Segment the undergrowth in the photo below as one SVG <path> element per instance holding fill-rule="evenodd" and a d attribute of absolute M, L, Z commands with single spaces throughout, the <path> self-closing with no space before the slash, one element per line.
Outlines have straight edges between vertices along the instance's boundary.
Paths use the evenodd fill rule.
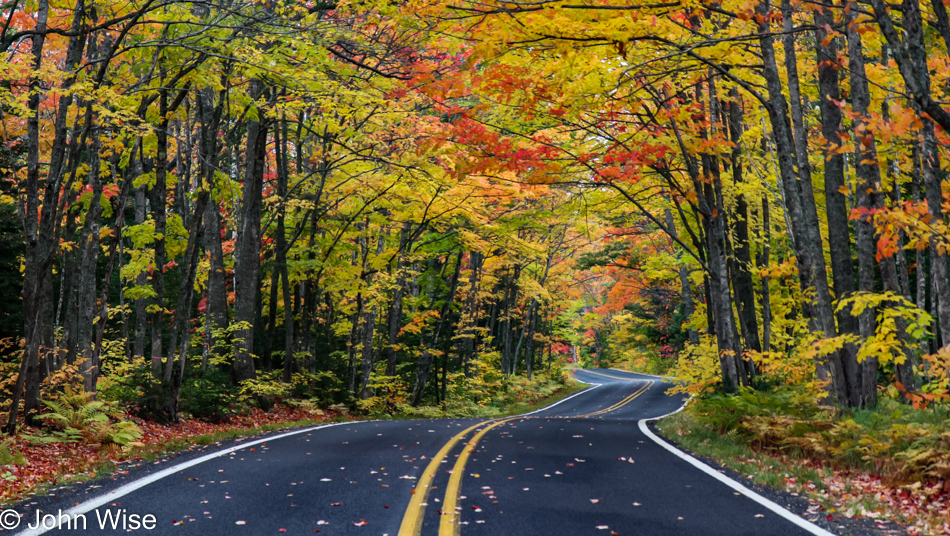
<path fill-rule="evenodd" d="M 882 397 L 876 409 L 845 412 L 816 404 L 812 393 L 785 386 L 768 391 L 745 389 L 734 395 L 706 394 L 694 399 L 684 411 L 658 421 L 657 426 L 664 435 L 696 454 L 714 459 L 760 484 L 809 496 L 819 504 L 825 515 L 886 518 L 920 527 L 940 527 L 950 490 L 950 415 L 945 407 L 933 406 L 925 411 Z M 941 533 L 924 528 L 914 534 Z"/>
<path fill-rule="evenodd" d="M 772 391 L 758 391 L 744 389 L 735 395 L 714 394 L 697 399 L 688 410 L 699 421 L 720 434 L 733 434 L 737 439 L 760 449 L 826 460 L 840 466 L 876 472 L 897 484 L 950 482 L 950 415 L 947 410 L 933 405 L 931 410 L 920 410 L 883 397 L 876 409 L 845 412 L 817 405 L 810 393 L 786 387 Z"/>
<path fill-rule="evenodd" d="M 488 418 L 507 416 L 526 412 L 543 406 L 583 388 L 571 379 L 568 374 L 558 369 L 549 373 L 535 374 L 532 380 L 521 377 L 498 378 L 482 376 L 474 380 L 470 379 L 466 380 L 460 375 L 456 378 L 449 378 L 449 396 L 440 406 L 423 406 L 413 407 L 405 403 L 397 404 L 395 414 L 400 417 L 413 418 L 475 417 Z"/>

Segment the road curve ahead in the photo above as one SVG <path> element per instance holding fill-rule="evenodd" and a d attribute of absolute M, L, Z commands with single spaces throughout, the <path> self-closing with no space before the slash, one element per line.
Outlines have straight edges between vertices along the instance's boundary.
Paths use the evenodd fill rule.
<path fill-rule="evenodd" d="M 704 472 L 657 443 L 642 431 L 639 421 L 668 413 L 680 407 L 683 397 L 664 394 L 669 384 L 656 377 L 610 370 L 578 370 L 575 376 L 592 387 L 543 410 L 514 418 L 355 422 L 307 429 L 252 442 L 152 474 L 96 497 L 94 488 L 87 496 L 59 505 L 54 499 L 41 499 L 30 509 L 22 509 L 21 534 L 61 533 L 80 534 L 124 534 L 267 535 L 295 534 L 419 536 L 576 535 L 758 535 L 828 534 L 816 528 L 797 526 L 786 518 Z M 41 521 L 54 529 L 22 530 Z"/>

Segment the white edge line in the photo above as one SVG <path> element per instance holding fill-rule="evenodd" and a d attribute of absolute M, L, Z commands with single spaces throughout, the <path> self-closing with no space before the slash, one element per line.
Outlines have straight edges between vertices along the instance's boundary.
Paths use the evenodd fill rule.
<path fill-rule="evenodd" d="M 354 424 L 373 421 L 345 421 L 304 428 L 248 442 L 202 456 L 189 461 L 180 463 L 139 479 L 135 480 L 112 491 L 86 501 L 63 512 L 70 516 L 86 513 L 166 477 L 207 461 L 253 446 L 320 429 L 347 424 Z M 601 386 L 601 384 L 590 384 L 591 388 L 583 390 L 550 405 L 522 415 L 529 415 L 546 410 L 582 394 Z M 49 529 L 40 527 L 36 529 L 28 529 L 18 533 L 18 536 L 37 536 L 47 533 Z"/>
<path fill-rule="evenodd" d="M 664 416 L 639 420 L 639 428 L 644 434 L 659 445 L 695 467 L 764 507 L 770 511 L 813 535 L 820 536 L 835 536 L 834 534 L 790 512 L 780 505 L 766 498 L 745 486 L 717 471 L 708 465 L 673 446 L 649 430 L 647 423 L 676 413 L 682 410 L 686 404 L 678 409 Z"/>
<path fill-rule="evenodd" d="M 587 384 L 591 386 L 582 390 L 558 401 L 552 404 L 528 413 L 520 414 L 520 416 L 532 415 L 532 414 L 547 410 L 582 394 L 587 393 L 601 386 L 602 384 L 593 383 L 595 384 Z M 587 383 L 580 380 L 576 380 L 582 383 Z"/>
<path fill-rule="evenodd" d="M 614 371 L 640 375 L 663 379 L 664 380 L 674 380 L 670 377 L 651 374 L 639 372 L 630 371 L 621 369 L 611 368 L 605 369 Z"/>
<path fill-rule="evenodd" d="M 63 512 L 71 517 L 77 514 L 83 514 L 100 507 L 128 494 L 166 477 L 191 467 L 222 456 L 256 445 L 324 428 L 348 424 L 354 424 L 373 421 L 341 421 L 343 422 L 332 423 L 305 428 L 263 438 L 245 443 L 177 464 L 142 478 L 135 480 L 112 491 L 86 501 Z M 19 533 L 18 536 L 38 536 L 45 533 L 50 529 L 39 527 L 35 529 L 28 529 Z"/>

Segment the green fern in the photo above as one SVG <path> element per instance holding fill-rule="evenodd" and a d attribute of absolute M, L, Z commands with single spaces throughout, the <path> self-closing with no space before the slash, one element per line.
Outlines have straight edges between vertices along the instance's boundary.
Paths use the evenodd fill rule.
<path fill-rule="evenodd" d="M 12 450 L 13 442 L 10 440 L 6 440 L 0 443 L 0 466 L 12 465 L 23 466 L 27 464 L 27 462 L 23 454 Z"/>
<path fill-rule="evenodd" d="M 30 436 L 31 440 L 44 443 L 55 442 L 73 442 L 82 441 L 88 444 L 100 446 L 114 444 L 122 446 L 130 445 L 142 436 L 141 430 L 133 422 L 121 420 L 113 424 L 109 413 L 115 413 L 111 406 L 103 402 L 92 400 L 92 393 L 76 393 L 67 385 L 63 394 L 56 400 L 43 400 L 42 402 L 51 411 L 43 415 L 43 420 L 60 429 L 49 434 L 38 436 Z"/>

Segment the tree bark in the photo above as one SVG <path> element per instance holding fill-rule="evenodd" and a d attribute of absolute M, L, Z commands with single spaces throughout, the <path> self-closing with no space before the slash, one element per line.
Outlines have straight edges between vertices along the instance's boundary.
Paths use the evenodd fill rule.
<path fill-rule="evenodd" d="M 424 343 L 422 351 L 417 362 L 416 376 L 411 395 L 411 405 L 416 406 L 422 401 L 428 380 L 433 360 L 433 351 L 438 347 L 439 337 L 446 323 L 450 308 L 454 300 L 458 285 L 461 266 L 462 252 L 458 253 L 455 269 L 449 281 L 449 289 L 440 311 L 440 315 L 428 344 Z"/>
<path fill-rule="evenodd" d="M 258 310 L 257 287 L 260 263 L 262 197 L 264 171 L 265 167 L 268 123 L 263 116 L 249 121 L 247 128 L 246 154 L 244 184 L 235 252 L 234 286 L 235 290 L 235 322 L 240 324 L 235 332 L 233 379 L 237 383 L 256 377 L 253 352 L 255 324 Z M 250 95 L 255 100 L 264 93 L 262 81 L 254 80 L 251 84 Z"/>
<path fill-rule="evenodd" d="M 399 245 L 395 269 L 395 286 L 391 303 L 387 316 L 388 338 L 385 352 L 387 365 L 386 370 L 386 376 L 394 376 L 396 372 L 398 335 L 401 328 L 403 299 L 406 283 L 406 259 L 405 254 L 409 246 L 409 233 L 410 225 L 407 221 L 403 226 L 400 232 Z"/>
<path fill-rule="evenodd" d="M 849 67 L 851 87 L 852 106 L 855 116 L 853 129 L 857 138 L 856 173 L 858 180 L 858 198 L 869 211 L 883 209 L 885 202 L 874 134 L 870 129 L 870 93 L 866 76 L 862 36 L 855 30 L 857 5 L 852 2 L 846 20 L 849 49 Z M 874 269 L 876 232 L 872 218 L 868 212 L 859 219 L 859 290 L 872 292 L 874 288 Z M 905 387 L 905 392 L 915 390 L 915 385 L 913 369 L 914 357 L 907 347 L 906 326 L 900 318 L 895 325 L 903 356 L 894 356 L 898 379 Z M 860 403 L 865 407 L 876 406 L 878 358 L 872 356 L 865 359 L 862 365 L 863 384 Z M 884 289 L 900 296 L 901 292 L 895 256 L 882 256 L 879 262 Z M 868 311 L 868 318 L 860 318 L 862 336 L 873 335 L 874 311 Z"/>
<path fill-rule="evenodd" d="M 154 295 L 153 311 L 151 323 L 151 368 L 152 378 L 156 381 L 160 381 L 162 377 L 164 306 L 164 281 L 166 218 L 166 186 L 168 110 L 167 91 L 161 90 L 159 100 L 161 122 L 156 130 L 157 147 L 155 163 L 155 185 L 151 191 L 151 206 L 154 216 L 155 237 L 152 272 L 152 280 Z"/>
<path fill-rule="evenodd" d="M 737 88 L 732 88 L 730 92 L 731 99 L 728 105 L 728 128 L 730 140 L 733 144 L 730 164 L 735 188 L 739 190 L 736 196 L 737 205 L 735 214 L 731 221 L 736 245 L 734 249 L 735 256 L 733 282 L 741 329 L 746 349 L 756 352 L 762 352 L 762 346 L 759 338 L 758 323 L 755 307 L 755 292 L 751 269 L 753 264 L 751 256 L 750 237 L 748 228 L 749 212 L 746 196 L 738 186 L 746 181 L 743 176 L 742 154 L 743 150 L 741 140 L 743 120 L 742 104 Z M 754 368 L 748 372 L 754 374 Z"/>
<path fill-rule="evenodd" d="M 814 297 L 806 306 L 806 311 L 815 324 L 816 330 L 826 337 L 836 337 L 837 330 L 828 287 L 816 207 L 810 177 L 802 166 L 801 154 L 797 148 L 788 113 L 788 104 L 784 97 L 782 80 L 777 66 L 772 35 L 769 28 L 770 12 L 769 1 L 763 1 L 755 9 L 761 20 L 759 26 L 764 78 L 766 82 L 768 94 L 766 105 L 775 139 L 781 186 L 791 226 L 802 292 L 807 295 L 812 292 Z M 844 406 L 852 405 L 849 377 L 845 373 L 841 355 L 835 351 L 826 359 L 816 359 L 816 376 L 828 386 L 827 397 Z M 801 108 L 794 49 L 786 48 L 786 58 L 790 67 L 788 88 L 798 116 Z M 803 132 L 803 126 L 798 129 Z"/>

